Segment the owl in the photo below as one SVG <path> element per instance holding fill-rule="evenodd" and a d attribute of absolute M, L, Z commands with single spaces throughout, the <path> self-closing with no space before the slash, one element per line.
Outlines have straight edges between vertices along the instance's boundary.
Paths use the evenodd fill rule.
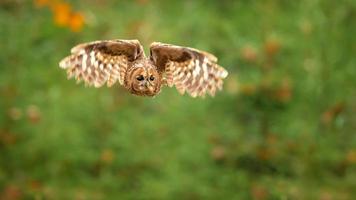
<path fill-rule="evenodd" d="M 170 87 L 175 86 L 181 94 L 187 93 L 193 97 L 205 97 L 206 93 L 214 97 L 217 90 L 222 90 L 223 79 L 227 77 L 228 73 L 225 69 L 217 64 L 217 58 L 209 53 L 192 48 L 154 42 L 150 46 L 150 56 L 146 57 L 142 46 L 138 40 L 102 40 L 77 45 L 70 50 L 72 54 L 60 61 L 59 66 L 67 71 L 68 78 L 74 77 L 79 82 L 83 81 L 88 86 L 100 87 L 105 84 L 109 87 L 113 86 L 117 82 L 122 85 L 131 93 L 135 95 L 152 97 L 160 93 L 162 86 L 166 85 Z"/>

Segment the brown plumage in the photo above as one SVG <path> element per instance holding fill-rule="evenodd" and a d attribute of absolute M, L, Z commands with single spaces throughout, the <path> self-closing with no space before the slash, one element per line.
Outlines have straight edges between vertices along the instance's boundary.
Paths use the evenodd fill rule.
<path fill-rule="evenodd" d="M 199 96 L 203 96 L 207 93 L 214 97 L 216 90 L 222 90 L 223 80 L 228 74 L 226 70 L 217 64 L 217 58 L 209 53 L 195 49 L 154 42 L 150 47 L 150 58 L 146 57 L 142 47 L 138 40 L 106 40 L 80 44 L 71 49 L 71 55 L 63 59 L 59 64 L 61 68 L 66 69 L 69 78 L 73 77 L 79 82 L 83 81 L 87 85 L 97 87 L 101 87 L 106 83 L 109 88 L 117 82 L 122 85 L 133 94 L 141 96 L 155 96 L 160 92 L 162 85 L 175 86 L 181 94 L 187 93 L 194 97 Z"/>

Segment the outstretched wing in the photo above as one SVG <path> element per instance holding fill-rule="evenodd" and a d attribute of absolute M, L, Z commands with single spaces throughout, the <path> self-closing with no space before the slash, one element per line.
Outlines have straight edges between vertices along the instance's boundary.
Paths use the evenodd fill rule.
<path fill-rule="evenodd" d="M 112 86 L 117 80 L 122 86 L 129 63 L 141 58 L 144 57 L 143 49 L 138 40 L 103 40 L 80 44 L 71 49 L 71 55 L 63 59 L 59 64 L 60 67 L 67 70 L 68 78 L 76 77 L 74 78 L 79 82 L 83 80 L 86 85 L 100 87 L 106 82 L 108 87 Z"/>
<path fill-rule="evenodd" d="M 209 53 L 195 49 L 154 42 L 151 45 L 150 49 L 151 55 L 151 59 L 161 72 L 165 74 L 166 82 L 169 87 L 175 86 L 181 94 L 188 93 L 193 97 L 199 96 L 203 96 L 207 93 L 214 97 L 216 90 L 222 90 L 223 79 L 227 77 L 228 73 L 226 70 L 217 64 L 217 58 Z"/>

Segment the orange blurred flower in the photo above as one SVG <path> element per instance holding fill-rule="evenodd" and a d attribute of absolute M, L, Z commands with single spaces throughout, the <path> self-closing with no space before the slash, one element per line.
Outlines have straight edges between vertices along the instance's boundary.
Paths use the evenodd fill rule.
<path fill-rule="evenodd" d="M 31 180 L 28 182 L 28 186 L 31 190 L 35 191 L 39 191 L 42 187 L 42 183 L 38 180 Z"/>
<path fill-rule="evenodd" d="M 17 200 L 22 199 L 23 195 L 23 193 L 20 187 L 16 185 L 7 185 L 5 187 L 0 195 L 0 199 L 13 200 Z"/>
<path fill-rule="evenodd" d="M 277 54 L 280 50 L 281 49 L 281 45 L 280 41 L 274 38 L 270 38 L 266 40 L 264 46 L 264 50 L 267 56 L 272 57 Z"/>
<path fill-rule="evenodd" d="M 250 193 L 252 197 L 252 199 L 257 200 L 263 200 L 268 198 L 268 191 L 264 186 L 260 185 L 252 185 L 250 191 Z"/>
<path fill-rule="evenodd" d="M 351 150 L 347 153 L 346 158 L 347 161 L 352 164 L 356 164 L 356 148 L 355 150 Z"/>
<path fill-rule="evenodd" d="M 225 159 L 226 157 L 226 148 L 224 146 L 220 145 L 213 147 L 210 153 L 212 158 L 216 161 L 220 161 Z"/>
<path fill-rule="evenodd" d="M 0 130 L 0 145 L 11 145 L 15 144 L 18 138 L 17 139 L 16 135 L 7 131 L 4 131 Z"/>
<path fill-rule="evenodd" d="M 257 50 L 253 47 L 249 45 L 245 45 L 241 50 L 241 55 L 242 59 L 248 62 L 255 62 L 257 59 Z"/>
<path fill-rule="evenodd" d="M 72 14 L 69 20 L 69 25 L 70 29 L 74 32 L 78 32 L 81 31 L 84 25 L 84 18 L 82 14 L 78 12 Z"/>
<path fill-rule="evenodd" d="M 339 102 L 334 105 L 330 107 L 322 114 L 321 119 L 322 123 L 325 125 L 329 125 L 340 113 L 344 111 L 345 107 L 345 104 L 343 102 Z"/>
<path fill-rule="evenodd" d="M 283 80 L 282 84 L 278 87 L 274 93 L 274 98 L 279 101 L 285 103 L 290 101 L 292 97 L 293 93 L 291 84 L 289 80 L 288 79 L 284 79 L 286 80 Z"/>
<path fill-rule="evenodd" d="M 52 10 L 54 14 L 54 21 L 56 25 L 63 27 L 68 25 L 69 23 L 70 18 L 71 14 L 71 7 L 68 3 L 60 2 L 59 3 L 55 3 L 52 7 Z"/>
<path fill-rule="evenodd" d="M 27 116 L 30 122 L 33 123 L 38 123 L 41 119 L 41 114 L 39 108 L 35 105 L 31 105 L 27 107 Z"/>
<path fill-rule="evenodd" d="M 105 149 L 101 152 L 100 159 L 103 163 L 110 164 L 112 163 L 115 158 L 115 156 L 114 152 L 110 149 Z"/>
<path fill-rule="evenodd" d="M 35 6 L 40 7 L 49 6 L 51 9 L 53 13 L 53 20 L 56 25 L 60 27 L 66 27 L 70 28 L 72 32 L 77 32 L 81 31 L 84 25 L 85 20 L 82 14 L 78 12 L 73 12 L 70 4 L 62 1 L 60 0 L 34 0 L 34 2 Z"/>

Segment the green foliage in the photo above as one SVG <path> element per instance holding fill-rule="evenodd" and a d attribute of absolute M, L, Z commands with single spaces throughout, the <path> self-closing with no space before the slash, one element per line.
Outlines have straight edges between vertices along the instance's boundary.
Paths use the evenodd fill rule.
<path fill-rule="evenodd" d="M 355 199 L 356 174 L 355 101 L 356 50 L 355 1 L 310 0 L 294 1 L 271 0 L 261 1 L 232 0 L 180 1 L 147 0 L 127 1 L 72 1 L 72 8 L 81 12 L 85 18 L 85 27 L 79 32 L 71 32 L 68 28 L 56 26 L 50 7 L 37 7 L 30 1 L 5 1 L 0 3 L 0 199 L 324 199 Z M 110 38 L 139 39 L 146 49 L 152 41 L 158 41 L 202 49 L 217 55 L 220 64 L 230 72 L 223 89 L 215 98 L 194 99 L 186 95 L 181 97 L 174 88 L 166 88 L 155 98 L 134 97 L 120 87 L 95 89 L 78 85 L 72 80 L 68 81 L 63 70 L 58 67 L 59 60 L 69 54 L 69 49 L 77 43 Z"/>

